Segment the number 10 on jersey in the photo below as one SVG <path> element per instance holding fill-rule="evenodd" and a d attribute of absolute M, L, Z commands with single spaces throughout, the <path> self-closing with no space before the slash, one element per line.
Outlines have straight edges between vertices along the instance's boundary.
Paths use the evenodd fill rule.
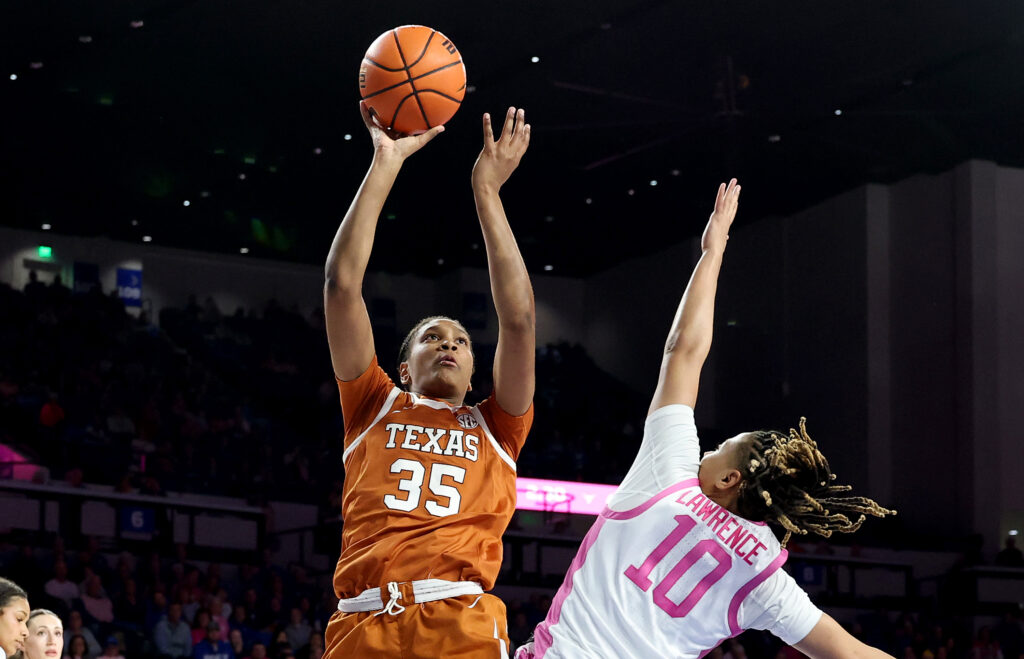
<path fill-rule="evenodd" d="M 722 578 L 730 568 L 732 559 L 726 550 L 714 540 L 705 539 L 696 543 L 691 550 L 684 555 L 653 590 L 653 599 L 655 604 L 671 616 L 677 618 L 684 617 L 693 609 L 709 588 Z M 671 549 L 681 542 L 697 524 L 696 520 L 686 515 L 675 515 L 677 527 L 663 540 L 639 566 L 631 566 L 625 570 L 624 575 L 646 593 L 652 585 L 650 575 L 656 565 L 664 559 Z M 675 603 L 668 596 L 668 592 L 705 554 L 716 560 L 717 566 L 703 577 L 681 602 Z"/>

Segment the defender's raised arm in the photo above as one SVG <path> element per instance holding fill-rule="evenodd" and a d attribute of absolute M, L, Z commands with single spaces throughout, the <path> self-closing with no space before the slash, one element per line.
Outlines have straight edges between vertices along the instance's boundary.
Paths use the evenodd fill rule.
<path fill-rule="evenodd" d="M 719 187 L 713 211 L 701 239 L 702 255 L 695 268 L 678 307 L 667 338 L 657 387 L 647 414 L 667 405 L 684 404 L 693 407 L 696 402 L 701 369 L 710 349 L 713 331 L 714 304 L 718 278 L 730 227 L 735 217 L 741 187 L 733 178 L 728 185 L 722 183 Z"/>

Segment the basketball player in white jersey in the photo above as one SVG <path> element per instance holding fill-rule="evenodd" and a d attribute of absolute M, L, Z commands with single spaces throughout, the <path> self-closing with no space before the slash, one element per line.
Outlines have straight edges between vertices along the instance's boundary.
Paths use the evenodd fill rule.
<path fill-rule="evenodd" d="M 866 514 L 881 516 L 891 513 L 866 498 L 835 496 L 850 487 L 833 485 L 833 474 L 803 425 L 787 433 L 764 431 L 738 434 L 701 458 L 693 415 L 701 369 L 710 349 L 717 280 L 731 224 L 737 210 L 740 188 L 735 179 L 721 186 L 701 243 L 703 252 L 680 303 L 667 339 L 658 385 L 650 406 L 641 449 L 627 476 L 585 538 L 544 621 L 536 629 L 533 642 L 517 652 L 517 659 L 558 659 L 697 658 L 746 629 L 765 629 L 812 658 L 849 658 L 890 656 L 857 640 L 815 606 L 781 566 L 786 561 L 785 543 L 792 534 L 848 532 L 858 529 Z M 786 531 L 781 545 L 767 523 Z"/>

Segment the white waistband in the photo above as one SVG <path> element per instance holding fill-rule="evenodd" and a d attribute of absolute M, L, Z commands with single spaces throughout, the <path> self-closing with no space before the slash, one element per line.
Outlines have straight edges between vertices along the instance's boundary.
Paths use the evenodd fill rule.
<path fill-rule="evenodd" d="M 419 604 L 464 595 L 474 595 L 483 594 L 483 589 L 478 583 L 465 581 L 455 582 L 437 579 L 411 581 L 413 592 L 413 603 Z M 387 609 L 391 604 L 390 600 L 386 605 L 382 599 L 382 588 L 372 588 L 364 591 L 354 598 L 342 599 L 338 601 L 338 611 L 345 613 L 375 611 Z M 399 592 L 397 596 L 397 582 L 388 583 L 391 600 L 396 602 L 402 598 Z"/>

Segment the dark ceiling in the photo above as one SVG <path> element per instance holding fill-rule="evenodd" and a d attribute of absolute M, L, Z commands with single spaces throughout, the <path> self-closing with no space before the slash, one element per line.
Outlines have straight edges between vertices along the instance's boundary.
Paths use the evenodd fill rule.
<path fill-rule="evenodd" d="M 530 270 L 582 276 L 701 232 L 717 181 L 735 175 L 745 186 L 741 221 L 798 209 L 867 181 L 891 182 L 918 172 L 938 172 L 973 156 L 1024 167 L 1024 4 L 1015 1 L 905 2 L 896 0 L 755 2 L 751 1 L 561 0 L 510 2 L 326 2 L 322 0 L 121 0 L 101 1 L 11 0 L 0 4 L 0 136 L 0 220 L 5 225 L 122 239 L 237 254 L 244 245 L 255 256 L 321 264 L 340 219 L 369 162 L 371 150 L 357 110 L 357 72 L 364 50 L 379 33 L 399 24 L 418 23 L 438 28 L 459 45 L 472 89 L 445 134 L 408 162 L 384 211 L 371 268 L 432 274 L 461 265 L 483 265 L 468 179 L 480 142 L 479 116 L 485 111 L 499 114 L 510 104 L 525 107 L 534 131 L 529 153 L 502 194 Z"/>

